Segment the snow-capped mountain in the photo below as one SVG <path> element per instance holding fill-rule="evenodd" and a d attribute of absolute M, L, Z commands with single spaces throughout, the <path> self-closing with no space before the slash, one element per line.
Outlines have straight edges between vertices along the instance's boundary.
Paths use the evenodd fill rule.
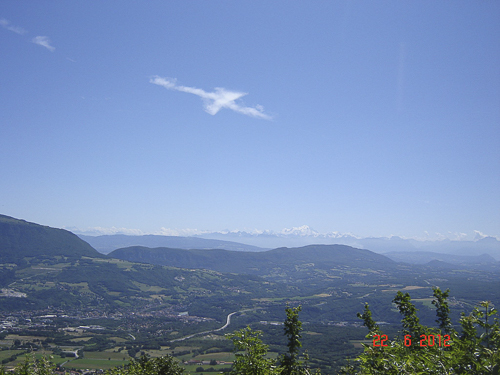
<path fill-rule="evenodd" d="M 80 235 L 117 235 L 122 234 L 145 237 L 166 236 L 184 238 L 194 238 L 214 240 L 230 241 L 266 249 L 270 249 L 282 247 L 299 247 L 314 244 L 341 244 L 363 249 L 367 249 L 378 253 L 423 251 L 447 254 L 476 256 L 484 254 L 489 254 L 500 261 L 500 241 L 495 237 L 488 236 L 478 231 L 473 241 L 462 240 L 460 236 L 455 240 L 443 237 L 437 240 L 421 240 L 402 238 L 397 236 L 385 237 L 362 237 L 349 233 L 331 232 L 321 233 L 306 225 L 296 227 L 286 228 L 279 231 L 265 230 L 236 230 L 208 231 L 193 229 L 173 229 L 163 228 L 157 233 L 143 233 L 142 231 L 119 228 L 92 228 L 92 231 L 73 231 Z"/>
<path fill-rule="evenodd" d="M 298 247 L 313 244 L 341 244 L 363 249 L 367 249 L 378 253 L 397 252 L 424 251 L 461 255 L 474 255 L 489 254 L 500 261 L 500 242 L 497 238 L 486 236 L 478 237 L 473 241 L 443 239 L 439 240 L 425 240 L 407 239 L 396 236 L 386 237 L 371 237 L 363 238 L 349 233 L 345 234 L 337 232 L 320 233 L 306 225 L 296 227 L 286 228 L 280 231 L 226 231 L 203 233 L 195 236 L 201 238 L 233 241 L 264 248 L 291 247 Z"/>

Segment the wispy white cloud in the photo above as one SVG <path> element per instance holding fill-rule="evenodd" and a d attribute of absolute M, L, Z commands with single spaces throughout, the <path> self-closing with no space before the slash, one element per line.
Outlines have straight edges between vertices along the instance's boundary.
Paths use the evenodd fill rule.
<path fill-rule="evenodd" d="M 28 32 L 24 28 L 16 26 L 14 26 L 6 19 L 2 18 L 1 20 L 0 18 L 0 26 L 8 30 L 16 33 L 22 35 L 26 34 Z M 53 52 L 55 49 L 55 47 L 51 45 L 51 42 L 48 36 L 36 36 L 30 41 L 33 43 L 42 46 L 46 48 L 50 51 Z M 68 59 L 72 61 L 74 60 Z"/>
<path fill-rule="evenodd" d="M 204 231 L 196 229 L 189 229 L 191 228 L 183 229 L 178 229 L 176 228 L 174 229 L 162 227 L 159 231 L 152 233 L 156 235 L 173 236 L 191 236 L 203 234 L 210 233 L 209 231 Z"/>
<path fill-rule="evenodd" d="M 32 39 L 32 42 L 38 45 L 42 46 L 46 48 L 50 51 L 52 52 L 56 49 L 50 44 L 51 42 L 48 36 L 36 36 L 36 37 Z"/>
<path fill-rule="evenodd" d="M 23 35 L 27 33 L 27 29 L 26 31 L 24 28 L 11 25 L 10 21 L 9 21 L 6 19 L 0 19 L 0 26 L 1 26 L 8 30 L 16 33 L 20 35 Z"/>
<path fill-rule="evenodd" d="M 264 113 L 264 110 L 262 106 L 258 105 L 254 107 L 246 107 L 237 103 L 235 101 L 248 94 L 242 92 L 230 91 L 220 87 L 216 87 L 214 92 L 207 92 L 202 89 L 191 87 L 177 85 L 175 79 L 171 79 L 155 76 L 149 82 L 163 87 L 169 89 L 193 94 L 201 97 L 203 101 L 205 111 L 213 116 L 222 108 L 227 108 L 240 113 L 253 117 L 270 120 L 272 117 Z"/>
<path fill-rule="evenodd" d="M 448 238 L 452 240 L 458 241 L 462 241 L 467 240 L 467 234 L 462 232 L 448 232 Z"/>
<path fill-rule="evenodd" d="M 477 240 L 479 240 L 490 237 L 493 238 L 497 238 L 495 239 L 500 240 L 500 236 L 490 235 L 489 235 L 477 230 L 474 230 L 475 235 L 474 239 Z"/>
<path fill-rule="evenodd" d="M 105 235 L 124 234 L 129 235 L 143 235 L 148 234 L 139 229 L 123 228 L 124 227 L 119 228 L 115 227 L 90 227 L 84 230 L 80 230 L 79 228 L 75 227 L 64 227 L 64 229 L 68 230 L 76 234 L 88 235 L 92 236 Z"/>
<path fill-rule="evenodd" d="M 141 236 L 142 235 L 152 235 L 175 236 L 191 236 L 203 234 L 211 232 L 207 231 L 204 231 L 196 229 L 176 229 L 178 228 L 173 229 L 169 228 L 161 227 L 160 230 L 147 232 L 141 230 L 141 229 L 118 227 L 89 227 L 83 230 L 76 227 L 65 227 L 63 228 L 77 234 L 94 236 L 103 235 L 111 235 L 120 234 Z"/>

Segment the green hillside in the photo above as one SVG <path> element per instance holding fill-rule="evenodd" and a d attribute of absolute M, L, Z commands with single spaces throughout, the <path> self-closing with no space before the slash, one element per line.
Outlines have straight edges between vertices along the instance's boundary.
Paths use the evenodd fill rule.
<path fill-rule="evenodd" d="M 79 258 L 83 256 L 92 257 L 104 257 L 87 243 L 69 231 L 48 227 L 3 215 L 0 215 L 0 263 L 14 263 L 18 265 L 25 264 L 27 258 L 53 257 L 60 256 L 71 258 Z"/>
<path fill-rule="evenodd" d="M 234 305 L 251 298 L 280 296 L 287 291 L 284 285 L 265 283 L 260 277 L 225 274 L 203 270 L 190 270 L 134 263 L 115 259 L 84 258 L 71 263 L 62 262 L 55 264 L 42 263 L 34 264 L 21 270 L 16 269 L 8 289 L 25 294 L 26 298 L 2 298 L 0 310 L 57 308 L 85 310 L 98 308 L 102 311 L 139 311 L 145 306 L 153 307 L 158 305 L 163 307 L 189 305 L 196 301 L 198 307 L 192 305 L 191 309 L 205 307 L 204 314 L 210 316 L 210 309 L 205 306 L 219 306 L 219 312 L 222 306 L 221 300 L 233 297 L 226 305 Z"/>
<path fill-rule="evenodd" d="M 207 250 L 191 250 L 167 248 L 149 248 L 137 246 L 119 249 L 110 253 L 109 257 L 130 261 L 186 268 L 198 268 L 215 270 L 221 272 L 228 272 L 252 274 L 264 276 L 274 273 L 278 270 L 289 272 L 307 268 L 330 270 L 334 267 L 339 266 L 363 269 L 377 269 L 386 270 L 395 268 L 397 263 L 384 256 L 367 250 L 358 249 L 343 245 L 310 245 L 298 248 L 280 248 L 263 252 L 240 252 L 215 249 Z"/>
<path fill-rule="evenodd" d="M 98 252 L 87 243 L 72 233 L 65 230 L 48 227 L 1 215 L 0 220 L 0 288 L 0 311 L 23 310 L 36 310 L 50 308 L 76 309 L 80 311 L 98 308 L 103 311 L 137 311 L 146 306 L 178 306 L 182 309 L 191 304 L 191 311 L 201 310 L 207 316 L 215 315 L 219 318 L 224 306 L 236 306 L 246 300 L 263 296 L 274 297 L 281 295 L 286 291 L 286 286 L 267 282 L 256 276 L 230 274 L 226 275 L 214 271 L 198 270 L 188 270 L 168 267 L 140 264 L 110 258 Z M 221 301 L 230 296 L 234 298 L 224 305 Z"/>

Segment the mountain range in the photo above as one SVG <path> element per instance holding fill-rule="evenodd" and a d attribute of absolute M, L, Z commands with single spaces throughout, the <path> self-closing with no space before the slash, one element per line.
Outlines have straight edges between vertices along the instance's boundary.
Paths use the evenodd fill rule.
<path fill-rule="evenodd" d="M 460 265 L 468 267 L 474 266 L 489 265 L 498 263 L 490 254 L 483 254 L 475 256 L 467 255 L 459 255 L 447 254 L 424 251 L 414 251 L 412 252 L 394 252 L 384 253 L 385 256 L 397 262 L 403 262 L 413 264 L 425 264 L 434 261 L 446 262 L 451 265 Z"/>
<path fill-rule="evenodd" d="M 450 240 L 430 241 L 422 241 L 397 237 L 359 238 L 347 235 L 340 236 L 330 235 L 321 235 L 307 228 L 280 233 L 265 232 L 261 233 L 237 232 L 215 232 L 186 237 L 182 236 L 147 235 L 126 235 L 122 234 L 91 236 L 79 234 L 79 237 L 103 254 L 107 254 L 117 249 L 133 246 L 140 246 L 152 248 L 161 247 L 183 249 L 222 249 L 226 250 L 258 252 L 283 247 L 302 247 L 314 244 L 331 245 L 336 244 L 349 246 L 361 249 L 366 249 L 381 254 L 386 254 L 392 259 L 399 261 L 413 263 L 416 258 L 420 259 L 415 263 L 425 263 L 424 258 L 411 255 L 419 253 L 436 254 L 429 260 L 446 258 L 458 260 L 450 262 L 458 264 L 469 261 L 478 263 L 474 258 L 486 254 L 496 260 L 500 260 L 500 241 L 493 237 L 485 237 L 475 241 L 454 241 Z M 479 263 L 485 263 L 483 258 Z M 473 257 L 468 259 L 462 257 Z"/>
<path fill-rule="evenodd" d="M 159 247 L 167 247 L 183 249 L 222 249 L 236 251 L 249 251 L 251 252 L 269 250 L 263 248 L 231 241 L 193 237 L 153 235 L 144 235 L 140 236 L 134 235 L 114 234 L 116 235 L 105 235 L 97 236 L 79 235 L 79 237 L 91 245 L 95 249 L 104 254 L 107 254 L 117 249 L 132 246 Z"/>
<path fill-rule="evenodd" d="M 187 311 L 191 314 L 222 321 L 228 313 L 245 309 L 263 309 L 271 314 L 280 313 L 286 301 L 296 301 L 308 306 L 309 319 L 322 321 L 355 319 L 356 313 L 362 310 L 364 302 L 388 307 L 376 311 L 380 319 L 400 319 L 390 309 L 391 296 L 398 290 L 410 290 L 423 301 L 428 297 L 433 285 L 452 289 L 456 297 L 465 303 L 475 303 L 477 299 L 499 301 L 499 264 L 486 255 L 473 260 L 481 263 L 481 267 L 453 264 L 437 259 L 424 264 L 399 263 L 382 254 L 345 245 L 320 244 L 297 247 L 282 247 L 269 250 L 252 248 L 248 251 L 233 242 L 226 243 L 195 239 L 200 245 L 235 246 L 239 250 L 215 249 L 182 249 L 178 248 L 133 246 L 115 250 L 107 256 L 99 252 L 86 242 L 69 231 L 49 227 L 1 215 L 0 220 L 0 311 L 52 310 L 102 312 L 116 311 L 129 314 L 141 311 Z M 165 237 L 135 236 L 132 241 L 164 241 Z M 126 242 L 130 238 L 109 236 L 105 240 Z M 166 238 L 182 244 L 183 238 Z M 459 262 L 468 262 L 469 258 L 457 258 Z M 430 259 L 436 256 L 425 254 Z"/>
<path fill-rule="evenodd" d="M 135 311 L 145 305 L 182 306 L 197 301 L 196 306 L 221 306 L 212 299 L 235 297 L 230 303 L 238 300 L 238 290 L 250 290 L 257 295 L 277 296 L 282 294 L 287 287 L 273 283 L 264 284 L 262 279 L 250 275 L 222 274 L 207 270 L 190 270 L 127 262 L 103 255 L 77 236 L 66 230 L 48 227 L 3 215 L 0 215 L 0 311 L 36 310 L 50 308 L 87 310 L 100 309 L 110 311 L 118 309 Z"/>
<path fill-rule="evenodd" d="M 214 232 L 199 234 L 195 236 L 201 238 L 233 241 L 264 248 L 293 247 L 299 247 L 314 244 L 341 244 L 363 249 L 367 249 L 378 253 L 423 251 L 448 254 L 474 256 L 488 254 L 500 261 L 500 242 L 497 238 L 486 236 L 473 241 L 443 239 L 445 240 L 419 240 L 402 238 L 397 236 L 385 237 L 371 237 L 361 238 L 347 234 L 342 234 L 335 232 L 322 234 L 315 231 L 306 225 L 277 232 L 267 231 L 257 232 L 235 231 Z"/>
<path fill-rule="evenodd" d="M 216 249 L 211 250 L 179 249 L 161 247 L 157 248 L 151 248 L 134 246 L 115 250 L 109 254 L 110 257 L 135 262 L 139 262 L 185 268 L 203 268 L 223 272 L 239 273 L 261 275 L 268 275 L 277 270 L 295 269 L 305 265 L 321 269 L 329 270 L 340 265 L 357 268 L 393 269 L 396 263 L 384 256 L 367 250 L 358 249 L 343 245 L 309 245 L 301 248 L 281 248 L 260 252 L 241 252 Z"/>

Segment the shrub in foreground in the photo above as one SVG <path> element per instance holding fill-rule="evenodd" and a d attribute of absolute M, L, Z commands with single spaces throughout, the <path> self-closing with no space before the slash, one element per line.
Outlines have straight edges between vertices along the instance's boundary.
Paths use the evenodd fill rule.
<path fill-rule="evenodd" d="M 447 301 L 449 290 L 443 292 L 438 288 L 434 288 L 434 299 L 432 303 L 436 308 L 438 328 L 431 328 L 420 324 L 416 309 L 408 293 L 398 292 L 393 301 L 402 316 L 402 329 L 401 336 L 390 340 L 381 330 L 372 318 L 370 308 L 366 303 L 364 313 L 357 316 L 364 320 L 364 325 L 369 329 L 369 333 L 366 337 L 374 341 L 369 345 L 364 344 L 364 352 L 355 360 L 355 364 L 343 368 L 343 374 L 357 374 L 361 375 L 370 374 L 438 374 L 442 375 L 455 374 L 489 374 L 498 375 L 500 368 L 500 327 L 496 309 L 492 308 L 490 302 L 481 302 L 467 317 L 463 312 L 460 321 L 461 331 L 457 332 L 452 326 L 449 316 L 450 310 Z"/>

